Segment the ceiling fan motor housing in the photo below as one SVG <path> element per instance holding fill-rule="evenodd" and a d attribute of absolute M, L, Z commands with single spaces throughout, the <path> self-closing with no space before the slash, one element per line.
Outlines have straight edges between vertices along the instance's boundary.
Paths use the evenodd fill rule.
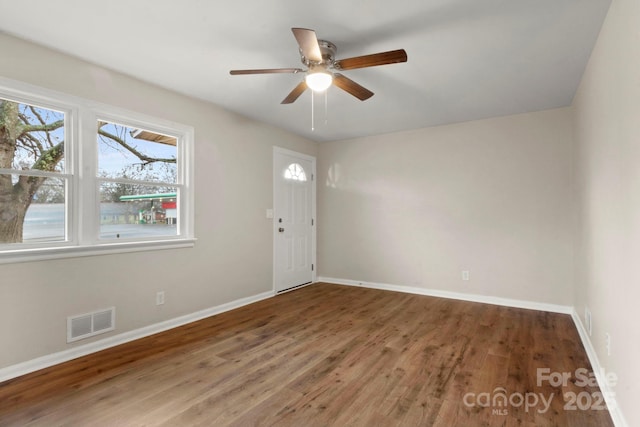
<path fill-rule="evenodd" d="M 336 45 L 331 42 L 324 40 L 318 39 L 318 43 L 323 61 L 319 62 L 313 61 L 305 57 L 301 48 L 300 50 L 301 62 L 308 67 L 312 69 L 319 65 L 323 66 L 327 68 L 332 68 L 334 65 L 337 49 Z"/>

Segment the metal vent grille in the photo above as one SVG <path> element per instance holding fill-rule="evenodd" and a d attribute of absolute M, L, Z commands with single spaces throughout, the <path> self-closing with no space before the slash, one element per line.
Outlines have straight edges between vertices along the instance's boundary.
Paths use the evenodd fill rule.
<path fill-rule="evenodd" d="M 103 309 L 89 313 L 67 317 L 67 342 L 71 342 L 83 339 L 110 331 L 115 329 L 115 307 Z"/>

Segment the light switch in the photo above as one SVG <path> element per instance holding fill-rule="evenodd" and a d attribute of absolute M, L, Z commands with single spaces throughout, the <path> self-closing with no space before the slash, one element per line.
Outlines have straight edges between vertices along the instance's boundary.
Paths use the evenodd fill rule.
<path fill-rule="evenodd" d="M 267 209 L 266 212 L 266 217 L 267 219 L 271 219 L 275 216 L 274 215 L 273 209 Z"/>

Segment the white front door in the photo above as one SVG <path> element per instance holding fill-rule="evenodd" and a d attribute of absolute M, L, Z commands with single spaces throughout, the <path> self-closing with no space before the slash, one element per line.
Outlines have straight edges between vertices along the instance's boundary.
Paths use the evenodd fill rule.
<path fill-rule="evenodd" d="M 314 267 L 315 244 L 314 239 L 314 228 L 315 184 L 313 180 L 315 173 L 315 158 L 279 148 L 274 148 L 274 285 L 276 293 L 312 282 L 315 274 Z"/>

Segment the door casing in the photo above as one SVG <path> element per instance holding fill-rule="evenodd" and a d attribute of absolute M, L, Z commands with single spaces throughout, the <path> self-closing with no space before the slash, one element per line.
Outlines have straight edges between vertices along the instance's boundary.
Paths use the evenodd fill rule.
<path fill-rule="evenodd" d="M 275 185 L 279 185 L 279 178 L 278 174 L 280 173 L 276 164 L 276 157 L 277 153 L 283 155 L 312 162 L 311 163 L 311 216 L 313 220 L 313 224 L 311 227 L 311 263 L 313 267 L 310 278 L 312 283 L 316 282 L 317 278 L 317 264 L 316 260 L 317 254 L 317 250 L 316 246 L 317 238 L 316 192 L 317 190 L 316 179 L 317 175 L 316 170 L 316 158 L 312 156 L 287 149 L 279 147 L 273 147 L 273 211 L 274 213 L 272 221 L 273 241 L 273 288 L 274 292 L 284 292 L 298 288 L 300 286 L 282 290 L 277 290 L 277 251 L 278 247 L 277 242 L 279 232 L 277 205 Z"/>

